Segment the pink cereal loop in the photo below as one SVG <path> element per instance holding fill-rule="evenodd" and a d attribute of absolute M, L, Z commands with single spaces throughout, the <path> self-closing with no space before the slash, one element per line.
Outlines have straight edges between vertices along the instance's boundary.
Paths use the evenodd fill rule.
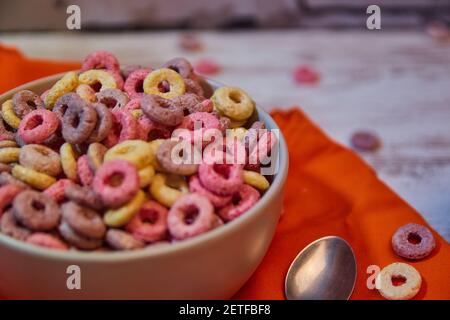
<path fill-rule="evenodd" d="M 41 144 L 54 133 L 58 129 L 60 122 L 56 114 L 51 111 L 44 109 L 36 109 L 26 115 L 21 121 L 18 129 L 18 133 L 21 138 L 25 143 L 30 144 Z"/>
<path fill-rule="evenodd" d="M 243 183 L 243 169 L 242 165 L 234 164 L 219 164 L 215 163 L 211 164 L 202 163 L 199 167 L 199 176 L 201 184 L 207 189 L 212 192 L 219 195 L 231 195 L 238 191 L 241 187 Z"/>
<path fill-rule="evenodd" d="M 128 111 L 131 111 L 136 110 L 141 108 L 141 106 L 140 104 L 141 98 L 131 98 L 131 100 L 125 105 L 124 109 Z"/>
<path fill-rule="evenodd" d="M 154 242 L 162 240 L 166 237 L 168 229 L 167 226 L 167 218 L 168 210 L 157 202 L 152 200 L 149 200 L 143 204 L 140 210 L 126 226 L 126 230 L 132 234 L 136 238 L 146 242 Z"/>
<path fill-rule="evenodd" d="M 232 200 L 232 196 L 223 196 L 217 195 L 213 193 L 201 185 L 201 183 L 198 177 L 199 176 L 191 176 L 189 184 L 189 188 L 190 192 L 197 193 L 202 195 L 209 199 L 215 208 L 219 208 L 223 207 L 229 203 Z"/>
<path fill-rule="evenodd" d="M 154 122 L 144 115 L 138 119 L 139 130 L 138 138 L 147 141 L 157 139 L 166 139 L 170 138 L 172 130 L 168 127 Z"/>
<path fill-rule="evenodd" d="M 48 195 L 53 198 L 56 202 L 60 203 L 64 201 L 66 199 L 65 194 L 65 189 L 69 186 L 74 184 L 71 180 L 67 179 L 61 179 L 46 189 L 43 193 Z"/>
<path fill-rule="evenodd" d="M 48 233 L 36 232 L 27 237 L 26 242 L 31 244 L 52 249 L 63 250 L 68 250 L 68 246 L 62 241 L 54 236 Z"/>
<path fill-rule="evenodd" d="M 84 59 L 81 69 L 82 72 L 92 69 L 106 69 L 109 71 L 120 73 L 120 68 L 119 63 L 116 57 L 111 53 L 107 51 L 103 51 L 99 50 L 91 53 Z"/>
<path fill-rule="evenodd" d="M 142 98 L 144 95 L 143 88 L 143 84 L 144 80 L 146 77 L 151 71 L 152 70 L 144 68 L 142 69 L 138 69 L 132 72 L 127 78 L 125 82 L 123 87 L 124 91 L 128 94 L 131 99 L 138 98 Z"/>
<path fill-rule="evenodd" d="M 138 138 L 139 134 L 139 125 L 137 119 L 128 111 L 124 109 L 117 109 L 111 111 L 113 123 L 112 128 L 105 139 L 101 142 L 107 147 L 110 148 L 120 142 L 127 140 L 132 140 Z"/>
<path fill-rule="evenodd" d="M 85 186 L 89 186 L 92 184 L 94 177 L 94 173 L 90 167 L 89 164 L 88 156 L 87 155 L 83 155 L 78 158 L 77 163 L 77 172 L 81 183 Z"/>
<path fill-rule="evenodd" d="M 241 186 L 240 190 L 233 195 L 233 202 L 229 204 L 223 208 L 219 210 L 219 216 L 225 221 L 230 221 L 240 216 L 247 211 L 259 200 L 260 196 L 259 192 L 251 186 L 245 184 Z"/>

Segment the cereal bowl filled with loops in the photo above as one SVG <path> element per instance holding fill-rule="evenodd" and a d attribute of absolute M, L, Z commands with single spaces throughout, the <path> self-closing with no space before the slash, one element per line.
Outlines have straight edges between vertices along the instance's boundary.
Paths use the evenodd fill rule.
<path fill-rule="evenodd" d="M 223 85 L 196 75 L 185 58 L 169 59 L 163 66 L 143 66 L 126 74 L 114 54 L 99 50 L 87 56 L 80 70 L 39 79 L 0 95 L 0 253 L 2 259 L 0 274 L 8 274 L 0 282 L 0 295 L 9 298 L 74 299 L 224 299 L 232 297 L 254 272 L 267 251 L 282 211 L 283 191 L 288 169 L 287 146 L 273 119 L 255 104 L 251 97 L 242 89 Z M 79 266 L 81 290 L 68 290 L 69 266 Z"/>

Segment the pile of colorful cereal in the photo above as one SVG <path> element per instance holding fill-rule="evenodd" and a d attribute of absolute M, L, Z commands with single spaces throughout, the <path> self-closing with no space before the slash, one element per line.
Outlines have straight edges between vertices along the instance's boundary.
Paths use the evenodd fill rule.
<path fill-rule="evenodd" d="M 137 66 L 127 66 L 121 69 L 116 57 L 104 50 L 87 55 L 80 72 L 69 72 L 41 95 L 27 90 L 20 91 L 2 105 L 0 123 L 0 229 L 3 234 L 37 245 L 57 249 L 66 250 L 72 247 L 83 250 L 129 250 L 186 239 L 211 230 L 242 215 L 254 205 L 270 185 L 260 169 L 268 166 L 267 159 L 276 140 L 261 122 L 248 123 L 256 108 L 252 99 L 239 88 L 223 87 L 208 95 L 202 79 L 194 74 L 191 64 L 183 58 L 172 59 L 159 69 Z M 180 154 L 179 145 L 200 153 L 200 161 L 186 160 L 177 163 L 174 153 Z M 235 162 L 226 161 L 237 147 L 242 151 Z M 203 156 L 207 149 L 215 150 L 207 158 Z"/>

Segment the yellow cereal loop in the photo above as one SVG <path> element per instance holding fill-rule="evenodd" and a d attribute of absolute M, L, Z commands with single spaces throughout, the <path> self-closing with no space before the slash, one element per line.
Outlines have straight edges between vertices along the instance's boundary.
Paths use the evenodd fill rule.
<path fill-rule="evenodd" d="M 268 181 L 264 176 L 259 173 L 252 171 L 244 170 L 243 173 L 243 177 L 244 183 L 256 188 L 259 190 L 263 191 L 269 188 L 270 185 Z"/>
<path fill-rule="evenodd" d="M 152 162 L 155 155 L 152 150 L 151 146 L 147 142 L 140 140 L 127 140 L 116 145 L 110 149 L 106 152 L 104 158 L 104 162 L 118 159 L 125 160 L 133 164 L 139 169 L 143 168 L 147 166 Z"/>
<path fill-rule="evenodd" d="M 29 185 L 34 188 L 41 190 L 44 190 L 49 187 L 56 182 L 56 178 L 43 173 L 38 172 L 32 169 L 24 167 L 20 165 L 15 165 L 12 169 L 12 175 L 16 178 Z"/>
<path fill-rule="evenodd" d="M 241 127 L 237 127 L 232 129 L 227 130 L 227 136 L 232 138 L 236 138 L 239 140 L 243 140 L 248 131 L 246 128 Z"/>
<path fill-rule="evenodd" d="M 96 170 L 103 164 L 104 154 L 107 149 L 105 146 L 100 143 L 96 142 L 94 142 L 89 145 L 88 149 L 86 154 L 87 154 L 89 161 L 89 163 L 92 167 L 92 169 Z"/>
<path fill-rule="evenodd" d="M 0 148 L 17 147 L 18 147 L 17 143 L 13 140 L 2 140 L 4 141 L 0 141 Z"/>
<path fill-rule="evenodd" d="M 96 101 L 97 98 L 96 97 L 95 93 L 96 93 L 92 87 L 86 84 L 79 84 L 76 89 L 75 91 L 84 101 L 88 103 L 92 103 Z"/>
<path fill-rule="evenodd" d="M 152 159 L 152 160 L 150 163 L 154 168 L 157 171 L 161 172 L 165 171 L 164 169 L 157 158 L 156 155 L 159 148 L 165 140 L 166 139 L 157 139 L 148 143 L 151 149 Z"/>
<path fill-rule="evenodd" d="M 146 199 L 145 193 L 140 189 L 137 194 L 125 205 L 117 209 L 111 209 L 107 211 L 104 216 L 104 220 L 105 224 L 111 227 L 120 227 L 128 223 L 139 210 Z"/>
<path fill-rule="evenodd" d="M 142 115 L 143 117 L 143 111 L 140 109 L 134 109 L 136 110 L 132 110 L 131 113 L 136 119 L 139 119 Z"/>
<path fill-rule="evenodd" d="M 171 207 L 179 197 L 183 194 L 188 193 L 189 189 L 187 184 L 183 177 L 176 175 L 156 174 L 150 186 L 150 193 L 158 202 L 167 207 Z"/>
<path fill-rule="evenodd" d="M 76 72 L 68 72 L 58 81 L 53 85 L 46 96 L 44 102 L 47 109 L 52 109 L 55 102 L 62 96 L 67 93 L 74 91 L 78 84 L 78 77 Z"/>
<path fill-rule="evenodd" d="M 0 163 L 9 163 L 18 162 L 19 158 L 20 150 L 20 148 L 14 147 L 6 147 L 4 148 L 0 148 Z"/>
<path fill-rule="evenodd" d="M 60 148 L 60 154 L 63 171 L 67 178 L 71 180 L 76 181 L 78 180 L 77 171 L 77 156 L 75 151 L 72 145 L 71 144 L 66 142 Z"/>
<path fill-rule="evenodd" d="M 185 93 L 185 83 L 181 75 L 175 71 L 171 69 L 166 68 L 162 68 L 153 71 L 147 75 L 143 83 L 143 89 L 145 93 L 150 94 L 158 95 L 162 97 L 167 99 L 171 99 L 179 96 Z M 167 81 L 170 86 L 170 90 L 167 92 L 160 92 L 159 86 L 163 81 Z"/>
<path fill-rule="evenodd" d="M 154 168 L 150 165 L 138 171 L 139 176 L 140 186 L 142 188 L 144 188 L 150 185 L 152 181 L 155 174 L 155 172 Z"/>
<path fill-rule="evenodd" d="M 15 129 L 19 127 L 21 120 L 15 113 L 13 107 L 13 103 L 11 99 L 6 101 L 2 104 L 1 112 L 3 120 L 10 126 Z"/>
<path fill-rule="evenodd" d="M 211 99 L 213 103 L 215 108 L 222 114 L 236 121 L 243 121 L 248 119 L 253 113 L 255 108 L 255 104 L 248 94 L 236 87 L 225 86 L 220 88 L 216 89 Z"/>
<path fill-rule="evenodd" d="M 96 83 L 100 83 L 101 87 L 100 91 L 109 88 L 116 88 L 117 86 L 116 82 L 112 75 L 111 75 L 107 72 L 103 70 L 91 69 L 93 70 L 88 70 L 79 75 L 78 80 L 80 84 L 83 84 L 92 85 Z"/>

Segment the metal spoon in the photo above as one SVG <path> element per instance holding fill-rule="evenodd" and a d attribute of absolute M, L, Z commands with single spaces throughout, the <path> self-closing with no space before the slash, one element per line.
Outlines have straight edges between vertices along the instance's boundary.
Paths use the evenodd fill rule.
<path fill-rule="evenodd" d="M 293 261 L 287 273 L 285 281 L 285 295 L 288 300 L 344 300 L 349 298 L 352 293 L 356 279 L 356 260 L 352 249 L 348 243 L 342 238 L 335 236 L 328 236 L 314 241 L 302 250 Z"/>

